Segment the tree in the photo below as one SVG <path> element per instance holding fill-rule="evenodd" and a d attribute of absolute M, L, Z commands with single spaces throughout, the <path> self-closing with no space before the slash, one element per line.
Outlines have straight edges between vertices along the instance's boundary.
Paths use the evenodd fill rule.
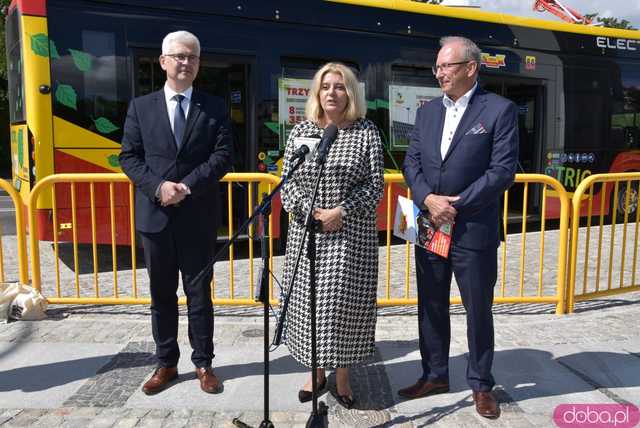
<path fill-rule="evenodd" d="M 627 19 L 621 19 L 613 17 L 600 17 L 598 13 L 593 13 L 591 14 L 587 14 L 585 17 L 589 19 L 593 22 L 597 22 L 605 27 L 612 28 L 635 30 L 635 29 Z"/>

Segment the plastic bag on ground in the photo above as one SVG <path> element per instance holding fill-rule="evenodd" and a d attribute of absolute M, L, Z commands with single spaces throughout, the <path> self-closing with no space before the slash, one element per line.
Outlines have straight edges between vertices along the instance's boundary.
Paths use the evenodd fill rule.
<path fill-rule="evenodd" d="M 40 320 L 46 318 L 47 300 L 36 290 L 31 286 L 15 283 L 13 284 L 0 284 L 0 322 L 5 322 L 9 319 L 22 320 Z"/>

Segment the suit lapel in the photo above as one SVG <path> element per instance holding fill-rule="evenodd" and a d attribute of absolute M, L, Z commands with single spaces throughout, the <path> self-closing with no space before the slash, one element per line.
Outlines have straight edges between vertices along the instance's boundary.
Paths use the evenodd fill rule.
<path fill-rule="evenodd" d="M 447 161 L 471 125 L 474 124 L 480 114 L 481 114 L 485 107 L 486 100 L 483 95 L 483 91 L 478 87 L 472 96 L 461 120 L 457 128 L 448 151 L 443 162 Z"/>
<path fill-rule="evenodd" d="M 172 153 L 176 154 L 176 149 L 175 140 L 169 119 L 169 117 L 164 91 L 163 89 L 156 92 L 155 102 L 156 104 L 156 108 L 159 113 L 160 130 L 159 135 L 162 135 L 162 140 L 164 144 L 168 146 L 168 148 Z"/>
<path fill-rule="evenodd" d="M 189 107 L 189 111 L 187 119 L 186 126 L 182 142 L 180 146 L 181 150 L 186 144 L 189 140 L 190 133 L 191 133 L 201 111 L 201 105 L 202 99 L 199 95 L 199 93 L 194 90 L 192 93 L 191 101 Z"/>
<path fill-rule="evenodd" d="M 437 102 L 438 104 L 436 121 L 433 123 L 439 124 L 439 128 L 435 129 L 436 132 L 434 138 L 431 140 L 436 143 L 432 144 L 433 155 L 440 165 L 443 162 L 440 148 L 441 144 L 443 130 L 445 117 L 445 110 L 444 106 L 442 102 L 442 98 L 438 98 L 430 102 Z"/>

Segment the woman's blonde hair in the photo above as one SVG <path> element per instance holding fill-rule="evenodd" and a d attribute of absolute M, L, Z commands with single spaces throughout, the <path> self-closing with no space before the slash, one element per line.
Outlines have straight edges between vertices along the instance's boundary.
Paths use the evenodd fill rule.
<path fill-rule="evenodd" d="M 343 64 L 330 62 L 326 64 L 319 69 L 314 76 L 310 91 L 310 94 L 305 107 L 305 115 L 307 119 L 317 123 L 324 115 L 324 111 L 320 103 L 319 93 L 322 85 L 322 80 L 327 73 L 333 73 L 341 75 L 343 79 L 347 93 L 348 99 L 344 115 L 344 120 L 353 121 L 366 116 L 367 109 L 362 88 L 352 70 Z"/>

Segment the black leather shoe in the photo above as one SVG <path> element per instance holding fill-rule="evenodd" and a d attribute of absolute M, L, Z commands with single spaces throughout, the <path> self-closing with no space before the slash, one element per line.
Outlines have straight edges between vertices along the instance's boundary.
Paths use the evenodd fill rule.
<path fill-rule="evenodd" d="M 312 400 L 312 392 L 310 391 L 303 390 L 299 390 L 298 394 L 298 398 L 301 403 L 304 403 Z M 318 392 L 317 390 L 318 395 L 326 388 L 327 380 L 326 376 L 325 375 L 322 382 L 318 383 L 317 384 Z"/>
<path fill-rule="evenodd" d="M 330 390 L 331 393 L 338 403 L 347 409 L 352 409 L 355 404 L 355 399 L 352 397 L 347 396 L 338 394 L 337 391 Z"/>

